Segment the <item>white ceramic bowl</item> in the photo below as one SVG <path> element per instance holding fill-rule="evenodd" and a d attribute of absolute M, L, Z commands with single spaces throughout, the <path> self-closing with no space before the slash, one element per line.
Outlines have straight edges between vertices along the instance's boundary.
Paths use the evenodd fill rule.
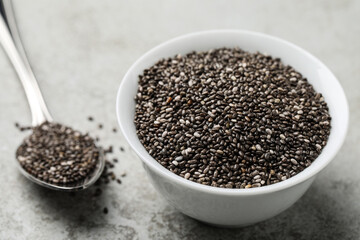
<path fill-rule="evenodd" d="M 236 227 L 252 224 L 273 217 L 288 208 L 299 199 L 310 186 L 316 176 L 334 157 L 340 148 L 345 137 L 348 125 L 348 105 L 344 92 L 337 79 L 325 65 L 308 52 L 293 44 L 275 37 L 255 32 L 235 30 L 216 30 L 190 34 L 176 38 L 159 45 L 145 54 L 133 64 L 126 74 L 122 81 L 118 92 L 116 109 L 119 124 L 124 136 L 132 148 L 141 159 L 153 185 L 175 208 L 187 215 L 201 221 L 220 226 Z M 275 57 L 280 57 L 283 62 L 292 66 L 306 77 L 318 92 L 322 93 L 328 105 L 332 119 L 332 128 L 328 143 L 313 164 L 297 175 L 285 181 L 268 186 L 250 189 L 226 189 L 206 186 L 186 180 L 169 171 L 152 158 L 141 144 L 136 134 L 135 126 L 133 122 L 135 105 L 134 97 L 137 91 L 138 77 L 145 69 L 151 66 L 161 58 L 172 57 L 179 53 L 184 55 L 194 50 L 201 51 L 222 47 L 238 47 L 251 52 L 259 51 L 263 53 L 267 53 Z"/>

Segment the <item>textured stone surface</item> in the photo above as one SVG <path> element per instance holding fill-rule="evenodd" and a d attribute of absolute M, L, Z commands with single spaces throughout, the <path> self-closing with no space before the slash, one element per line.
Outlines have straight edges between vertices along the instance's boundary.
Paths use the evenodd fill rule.
<path fill-rule="evenodd" d="M 1 95 L 0 100 L 0 170 L 0 239 L 192 239 L 360 239 L 360 162 L 357 158 L 360 154 L 360 24 L 360 2 L 356 0 L 328 1 L 290 1 L 186 0 L 119 1 L 39 0 L 15 0 L 19 27 L 31 62 L 54 118 L 59 121 L 84 131 L 89 131 L 102 138 L 104 145 L 124 146 L 125 152 L 116 151 L 120 162 L 116 168 L 116 173 L 127 172 L 122 185 L 114 184 L 108 185 L 102 196 L 94 200 L 91 196 L 91 190 L 72 195 L 50 191 L 34 185 L 22 177 L 16 167 L 15 149 L 25 135 L 14 128 L 15 121 L 25 124 L 31 123 L 30 114 L 22 88 L 5 54 L 0 50 Z M 221 229 L 208 226 L 186 217 L 169 206 L 155 191 L 149 182 L 139 160 L 129 148 L 120 134 L 111 133 L 111 127 L 116 126 L 115 105 L 116 90 L 125 72 L 136 59 L 152 47 L 170 38 L 189 32 L 216 28 L 231 28 L 255 30 L 275 35 L 293 42 L 310 51 L 332 69 L 344 88 L 350 104 L 350 127 L 348 136 L 340 152 L 334 160 L 319 176 L 308 192 L 293 207 L 276 217 L 265 222 L 241 229 Z M 97 121 L 104 123 L 105 129 L 101 131 L 85 119 L 92 114 Z M 103 214 L 102 210 L 107 205 L 110 214 Z"/>

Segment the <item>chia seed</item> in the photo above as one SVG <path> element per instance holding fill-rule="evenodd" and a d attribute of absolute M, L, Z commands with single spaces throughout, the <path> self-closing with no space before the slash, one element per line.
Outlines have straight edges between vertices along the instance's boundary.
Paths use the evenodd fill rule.
<path fill-rule="evenodd" d="M 106 206 L 103 210 L 104 215 L 105 214 L 108 214 L 108 208 Z"/>
<path fill-rule="evenodd" d="M 46 122 L 34 128 L 32 134 L 26 138 L 17 150 L 16 157 L 23 169 L 40 180 L 55 184 L 66 184 L 80 181 L 90 174 L 98 162 L 100 149 L 95 145 L 94 141 L 89 135 L 78 132 L 69 127 L 56 123 Z"/>
<path fill-rule="evenodd" d="M 203 52 L 193 52 L 184 56 L 178 55 L 172 58 L 163 59 L 144 71 L 139 78 L 138 90 L 135 98 L 136 104 L 134 121 L 139 139 L 151 156 L 168 170 L 191 181 L 210 186 L 226 188 L 250 188 L 273 184 L 288 179 L 302 171 L 314 161 L 326 145 L 331 127 L 331 118 L 328 112 L 328 108 L 323 96 L 315 91 L 311 84 L 295 69 L 282 63 L 280 59 L 259 53 L 250 53 L 237 48 L 222 48 Z"/>
<path fill-rule="evenodd" d="M 42 180 L 55 184 L 61 185 L 73 183 L 86 177 L 91 171 L 97 161 L 99 150 L 104 148 L 100 146 L 97 147 L 94 142 L 100 141 L 99 137 L 96 137 L 95 141 L 87 134 L 83 134 L 70 128 L 57 123 L 49 123 L 47 122 L 35 128 L 26 126 L 21 126 L 17 123 L 14 124 L 20 131 L 33 130 L 32 134 L 26 138 L 17 151 L 16 156 L 22 167 L 32 175 Z M 114 168 L 119 159 L 113 157 L 113 162 L 106 160 L 103 172 L 95 185 L 99 187 L 95 189 L 93 195 L 96 197 L 101 195 L 103 186 L 99 186 L 103 183 L 108 183 L 112 180 L 116 180 L 116 176 L 115 172 L 109 172 L 109 169 Z M 113 147 L 109 146 L 104 152 L 104 157 L 109 158 L 109 154 L 113 153 Z M 93 151 L 93 159 L 87 157 L 86 153 L 90 156 Z M 88 117 L 88 121 L 93 121 L 94 117 Z M 118 179 L 119 185 L 122 180 Z M 81 159 L 82 153 L 84 158 Z"/>

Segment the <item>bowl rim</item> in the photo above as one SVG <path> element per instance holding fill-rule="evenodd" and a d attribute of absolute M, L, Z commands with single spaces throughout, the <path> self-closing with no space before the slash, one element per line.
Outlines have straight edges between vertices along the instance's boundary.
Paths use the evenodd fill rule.
<path fill-rule="evenodd" d="M 216 30 L 209 30 L 190 33 L 173 38 L 162 43 L 152 48 L 136 60 L 127 71 L 122 80 L 116 96 L 116 111 L 118 123 L 122 133 L 126 140 L 147 167 L 164 177 L 170 179 L 183 186 L 197 191 L 206 192 L 210 194 L 237 196 L 247 196 L 271 193 L 286 189 L 301 183 L 312 178 L 329 164 L 338 152 L 344 142 L 348 130 L 349 120 L 349 113 L 348 102 L 344 91 L 338 80 L 328 67 L 312 54 L 298 46 L 290 42 L 274 36 L 258 32 L 246 30 L 234 29 L 220 29 Z M 214 187 L 200 184 L 183 178 L 174 173 L 171 172 L 160 164 L 152 157 L 149 154 L 145 155 L 141 153 L 129 138 L 125 130 L 126 126 L 125 127 L 121 121 L 120 114 L 120 94 L 127 80 L 136 66 L 150 55 L 159 50 L 172 43 L 185 40 L 186 39 L 201 35 L 214 34 L 224 34 L 227 33 L 247 34 L 272 40 L 296 49 L 319 64 L 324 69 L 328 71 L 332 76 L 339 86 L 338 93 L 344 97 L 344 111 L 346 112 L 346 116 L 344 116 L 344 129 L 340 138 L 337 138 L 337 143 L 331 154 L 319 164 L 315 166 L 312 164 L 296 175 L 286 180 L 273 184 L 255 188 L 243 189 L 233 189 Z"/>

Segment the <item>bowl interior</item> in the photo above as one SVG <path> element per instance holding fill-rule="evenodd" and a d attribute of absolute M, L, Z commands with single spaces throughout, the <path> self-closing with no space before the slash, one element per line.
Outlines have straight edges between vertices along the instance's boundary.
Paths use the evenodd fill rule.
<path fill-rule="evenodd" d="M 293 185 L 309 178 L 321 170 L 329 163 L 341 146 L 346 134 L 348 123 L 348 107 L 345 95 L 339 83 L 336 78 L 327 67 L 316 58 L 304 50 L 289 42 L 273 37 L 264 34 L 246 31 L 232 30 L 217 30 L 191 34 L 176 38 L 160 45 L 152 49 L 135 62 L 125 75 L 118 92 L 117 99 L 117 114 L 120 127 L 125 137 L 129 143 L 136 152 L 149 167 L 158 172 L 174 179 L 182 184 L 186 184 L 190 187 L 213 191 L 252 192 L 271 191 Z M 219 48 L 221 47 L 238 47 L 246 51 L 266 53 L 274 57 L 279 57 L 286 64 L 290 65 L 303 74 L 314 87 L 316 91 L 322 93 L 329 107 L 329 111 L 332 118 L 332 127 L 328 142 L 322 152 L 310 167 L 293 177 L 285 181 L 275 184 L 258 188 L 250 189 L 223 189 L 206 186 L 188 181 L 172 173 L 163 167 L 150 156 L 140 142 L 136 134 L 136 130 L 133 121 L 135 104 L 134 97 L 137 91 L 138 77 L 144 70 L 152 65 L 162 58 L 172 57 L 179 53 L 183 55 L 192 51 L 205 51 L 214 48 Z"/>

